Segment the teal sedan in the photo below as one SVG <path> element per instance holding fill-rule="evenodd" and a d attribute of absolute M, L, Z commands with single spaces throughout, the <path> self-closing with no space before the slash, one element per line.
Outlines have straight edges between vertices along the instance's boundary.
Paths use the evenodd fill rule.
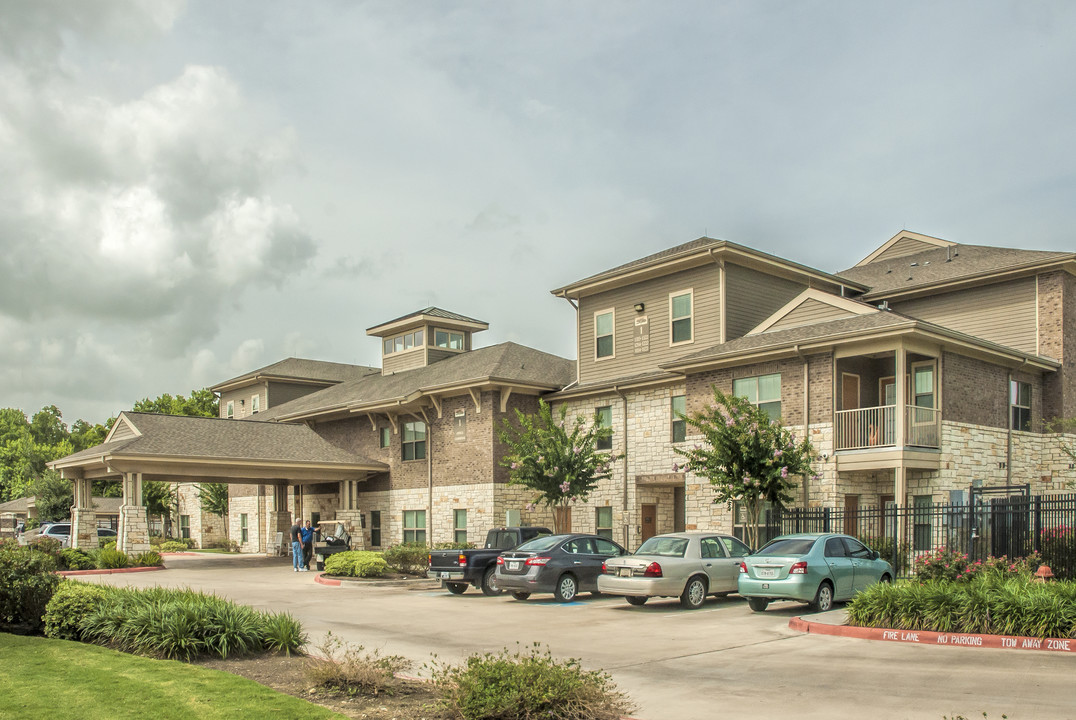
<path fill-rule="evenodd" d="M 832 609 L 834 602 L 849 600 L 858 592 L 875 583 L 892 581 L 894 574 L 892 566 L 858 540 L 846 534 L 791 534 L 776 538 L 740 563 L 737 594 L 747 599 L 751 610 L 762 613 L 772 600 L 790 600 L 808 603 L 815 611 L 822 612 Z"/>

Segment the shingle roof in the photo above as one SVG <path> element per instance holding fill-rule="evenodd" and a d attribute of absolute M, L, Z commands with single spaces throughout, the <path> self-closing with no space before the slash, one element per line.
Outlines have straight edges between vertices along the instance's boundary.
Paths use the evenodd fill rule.
<path fill-rule="evenodd" d="M 261 376 L 269 376 L 330 383 L 336 383 L 379 372 L 379 368 L 291 357 L 214 385 L 209 389 L 214 390 Z"/>
<path fill-rule="evenodd" d="M 331 444 L 305 425 L 249 422 L 224 419 L 127 412 L 125 416 L 142 435 L 96 446 L 61 459 L 62 464 L 109 454 L 144 456 L 182 457 L 192 459 L 234 459 L 329 464 L 362 465 L 385 467 L 382 463 L 354 454 Z"/>
<path fill-rule="evenodd" d="M 418 392 L 441 387 L 486 381 L 495 381 L 558 389 L 570 383 L 575 378 L 575 362 L 511 342 L 507 342 L 459 354 L 424 367 L 398 372 L 387 376 L 373 375 L 339 384 L 274 407 L 256 417 L 258 421 L 408 398 Z"/>
<path fill-rule="evenodd" d="M 937 248 L 888 260 L 875 261 L 863 266 L 850 268 L 839 272 L 838 276 L 866 285 L 872 288 L 862 297 L 870 299 L 892 293 L 1009 269 L 1067 259 L 1076 259 L 1076 254 L 1069 252 L 1029 250 L 958 244 L 948 248 Z M 951 249 L 952 259 L 947 258 Z"/>
<path fill-rule="evenodd" d="M 426 316 L 461 322 L 479 324 L 488 326 L 487 322 L 465 316 L 435 307 L 431 306 L 421 310 L 412 312 L 391 320 L 379 323 L 366 330 L 369 331 L 375 328 L 399 322 L 414 317 Z"/>

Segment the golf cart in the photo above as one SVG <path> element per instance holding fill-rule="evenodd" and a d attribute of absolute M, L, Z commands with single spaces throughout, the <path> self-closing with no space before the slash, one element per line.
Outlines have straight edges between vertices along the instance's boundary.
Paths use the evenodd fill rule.
<path fill-rule="evenodd" d="M 318 522 L 314 546 L 314 557 L 316 564 L 316 569 L 320 571 L 324 570 L 324 562 L 327 557 L 337 553 L 351 550 L 351 538 L 344 523 L 338 520 L 325 520 Z"/>

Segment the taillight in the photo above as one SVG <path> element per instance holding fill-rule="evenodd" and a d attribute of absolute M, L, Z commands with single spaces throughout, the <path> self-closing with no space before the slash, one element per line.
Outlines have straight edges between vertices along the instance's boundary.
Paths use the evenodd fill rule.
<path fill-rule="evenodd" d="M 526 560 L 524 564 L 531 566 L 543 566 L 547 564 L 551 559 L 550 557 L 536 556 L 537 557 L 531 557 Z"/>
<path fill-rule="evenodd" d="M 428 557 L 428 565 L 432 566 L 432 554 L 429 554 Z"/>
<path fill-rule="evenodd" d="M 467 556 L 461 553 L 458 557 L 458 565 L 462 566 L 466 566 L 467 562 Z"/>
<path fill-rule="evenodd" d="M 656 562 L 651 562 L 644 571 L 643 575 L 646 577 L 663 577 L 662 569 L 660 565 Z"/>
<path fill-rule="evenodd" d="M 502 556 L 498 556 L 496 560 L 496 564 L 499 565 L 504 565 L 504 559 Z"/>
<path fill-rule="evenodd" d="M 793 564 L 789 570 L 789 574 L 807 574 L 807 561 L 800 561 Z"/>
<path fill-rule="evenodd" d="M 601 568 L 601 573 L 603 574 L 607 574 L 608 570 L 605 562 L 603 561 Z"/>
<path fill-rule="evenodd" d="M 739 564 L 738 569 L 739 567 L 739 572 L 742 573 L 746 574 L 748 572 L 747 569 L 745 562 L 741 561 Z"/>

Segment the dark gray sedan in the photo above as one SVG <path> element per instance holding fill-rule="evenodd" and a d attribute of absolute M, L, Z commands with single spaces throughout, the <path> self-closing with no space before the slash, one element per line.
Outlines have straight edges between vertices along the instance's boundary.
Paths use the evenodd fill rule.
<path fill-rule="evenodd" d="M 518 600 L 525 600 L 533 593 L 552 593 L 559 602 L 571 602 L 579 592 L 598 592 L 597 580 L 607 559 L 624 555 L 627 551 L 615 542 L 597 535 L 575 534 L 563 534 L 540 537 L 524 543 L 512 550 L 503 553 L 497 559 L 496 580 L 499 587 L 509 592 Z"/>

